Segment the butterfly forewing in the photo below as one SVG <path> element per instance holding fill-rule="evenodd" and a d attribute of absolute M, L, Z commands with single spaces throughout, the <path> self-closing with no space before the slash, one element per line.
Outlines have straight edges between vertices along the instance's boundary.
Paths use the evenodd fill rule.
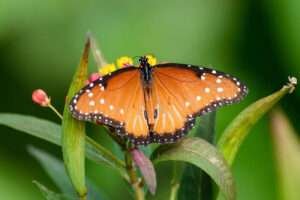
<path fill-rule="evenodd" d="M 131 138 L 137 138 L 137 140 L 146 141 L 148 140 L 148 135 L 149 131 L 147 122 L 144 116 L 145 106 L 143 89 L 141 83 L 140 71 L 136 68 L 132 67 L 117 71 L 110 75 L 105 76 L 84 87 L 73 99 L 70 105 L 70 108 L 73 116 L 80 120 L 94 121 L 103 124 L 113 127 L 119 135 L 126 135 Z"/>

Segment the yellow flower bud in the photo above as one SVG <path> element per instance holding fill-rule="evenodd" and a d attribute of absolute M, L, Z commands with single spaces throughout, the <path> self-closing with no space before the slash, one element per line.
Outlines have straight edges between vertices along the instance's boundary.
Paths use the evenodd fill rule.
<path fill-rule="evenodd" d="M 157 61 L 156 57 L 155 57 L 152 55 L 149 54 L 147 55 L 146 56 L 148 60 L 148 64 L 149 62 L 150 66 L 152 66 L 156 65 Z"/>
<path fill-rule="evenodd" d="M 133 65 L 133 61 L 131 57 L 125 56 L 123 56 L 117 59 L 117 66 L 120 68 L 131 66 Z"/>
<path fill-rule="evenodd" d="M 100 76 L 101 74 L 102 76 L 110 73 L 116 70 L 117 69 L 115 65 L 116 64 L 110 63 L 112 64 L 108 64 L 103 66 L 99 69 Z"/>

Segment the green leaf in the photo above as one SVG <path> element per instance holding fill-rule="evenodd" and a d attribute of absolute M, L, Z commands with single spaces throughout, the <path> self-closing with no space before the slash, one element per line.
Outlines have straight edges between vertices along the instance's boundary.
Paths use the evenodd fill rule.
<path fill-rule="evenodd" d="M 299 189 L 300 181 L 300 145 L 299 138 L 296 137 L 297 135 L 294 129 L 282 111 L 276 110 L 271 115 L 271 124 L 275 155 L 277 162 L 278 182 L 280 197 L 279 199 L 284 200 L 300 200 L 300 195 Z"/>
<path fill-rule="evenodd" d="M 58 125 L 52 122 L 32 116 L 18 114 L 8 113 L 1 113 L 0 116 L 0 124 L 3 125 L 7 126 L 16 130 L 24 132 L 28 134 L 39 138 L 50 142 L 57 145 L 61 145 L 61 127 Z"/>
<path fill-rule="evenodd" d="M 45 186 L 37 181 L 33 181 L 33 182 L 38 188 L 42 194 L 45 199 L 50 200 L 74 200 L 76 199 L 65 195 L 64 195 L 56 193 L 49 189 Z"/>
<path fill-rule="evenodd" d="M 219 187 L 224 196 L 228 200 L 235 200 L 235 188 L 232 175 L 230 170 L 223 157 L 214 146 L 210 144 L 204 140 L 199 138 L 183 138 L 180 142 L 173 144 L 160 146 L 152 155 L 152 159 L 155 164 L 164 161 L 171 161 L 169 160 L 178 161 L 182 161 L 187 162 L 194 165 L 198 167 L 207 173 L 216 183 Z"/>
<path fill-rule="evenodd" d="M 295 89 L 296 79 L 292 77 L 293 78 L 288 78 L 290 82 L 281 89 L 273 94 L 259 100 L 255 102 L 242 111 L 228 126 L 225 130 L 218 142 L 218 147 L 223 154 L 225 158 L 230 165 L 232 164 L 235 158 L 237 152 L 240 146 L 248 134 L 250 130 L 257 121 L 277 103 L 282 97 L 291 92 Z"/>
<path fill-rule="evenodd" d="M 29 153 L 39 162 L 42 167 L 62 193 L 68 195 L 68 197 L 72 197 L 73 199 L 77 199 L 76 196 L 76 192 L 72 186 L 65 169 L 63 162 L 52 155 L 40 149 L 36 148 L 32 146 L 29 146 L 28 149 Z M 87 179 L 88 193 L 88 200 L 92 200 L 96 199 L 98 200 L 105 199 L 102 191 L 99 190 L 97 186 L 95 186 L 92 182 Z"/>
<path fill-rule="evenodd" d="M 16 130 L 24 132 L 28 134 L 39 138 L 57 145 L 61 145 L 61 127 L 57 124 L 50 121 L 38 118 L 31 116 L 17 114 L 5 113 L 0 113 L 0 124 L 7 126 Z M 111 152 L 87 136 L 86 137 L 86 154 L 87 158 L 99 164 L 105 164 L 113 169 L 117 170 L 121 175 L 124 179 L 128 180 L 128 177 L 125 168 L 124 162 L 115 157 Z"/>
<path fill-rule="evenodd" d="M 209 142 L 213 144 L 215 139 L 215 128 L 216 112 L 212 112 L 205 115 L 198 118 L 197 118 L 196 122 L 196 126 L 192 129 L 193 136 L 202 138 Z"/>
<path fill-rule="evenodd" d="M 95 183 L 88 179 L 87 178 L 88 194 L 88 200 L 104 200 L 108 199 L 108 198 L 100 188 Z"/>
<path fill-rule="evenodd" d="M 88 70 L 87 66 L 88 62 L 88 58 L 90 47 L 90 41 L 88 37 L 80 62 L 80 63 L 74 76 L 66 98 L 66 100 L 63 114 L 62 129 L 62 145 L 63 157 L 66 168 L 69 175 L 72 183 L 79 195 L 81 199 L 86 199 L 87 191 L 85 180 L 85 123 L 77 120 L 73 118 L 69 110 L 69 103 L 74 95 L 83 87 L 87 78 Z"/>
<path fill-rule="evenodd" d="M 194 200 L 207 199 L 212 199 L 212 183 L 210 177 L 203 171 L 197 167 L 193 165 L 186 165 L 183 172 L 181 177 L 180 184 L 177 196 L 178 200 L 190 199 L 188 200 L 196 199 Z M 202 138 L 211 143 L 213 143 L 214 139 L 215 129 L 215 122 L 216 112 L 212 112 L 197 119 L 196 125 L 192 132 L 194 136 Z"/>
<path fill-rule="evenodd" d="M 29 145 L 28 149 L 29 153 L 37 160 L 48 175 L 53 181 L 58 188 L 59 188 L 62 193 L 67 194 L 75 198 L 76 198 L 76 192 L 72 186 L 72 185 L 68 177 L 62 161 L 57 159 L 57 158 L 42 150 Z"/>

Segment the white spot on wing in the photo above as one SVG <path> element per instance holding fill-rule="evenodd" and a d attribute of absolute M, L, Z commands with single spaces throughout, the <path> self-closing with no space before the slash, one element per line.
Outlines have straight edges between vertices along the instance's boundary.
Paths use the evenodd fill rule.
<path fill-rule="evenodd" d="M 90 101 L 89 104 L 91 106 L 95 106 L 95 101 Z"/>
<path fill-rule="evenodd" d="M 210 92 L 210 88 L 206 87 L 204 90 L 205 93 L 209 93 Z"/>
<path fill-rule="evenodd" d="M 104 104 L 105 102 L 105 101 L 102 97 L 99 102 L 101 103 L 99 104 Z"/>
<path fill-rule="evenodd" d="M 196 100 L 199 101 L 200 101 L 202 97 L 200 96 L 196 96 Z"/>
<path fill-rule="evenodd" d="M 114 109 L 114 106 L 113 105 L 109 105 L 109 109 L 112 110 Z"/>
<path fill-rule="evenodd" d="M 218 87 L 217 90 L 217 92 L 221 93 L 222 92 L 225 90 L 221 87 Z"/>
<path fill-rule="evenodd" d="M 190 106 L 190 102 L 185 102 L 185 107 L 189 107 Z"/>

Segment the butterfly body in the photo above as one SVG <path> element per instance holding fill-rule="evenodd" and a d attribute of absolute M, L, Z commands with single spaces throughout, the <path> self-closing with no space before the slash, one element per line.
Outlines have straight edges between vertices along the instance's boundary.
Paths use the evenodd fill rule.
<path fill-rule="evenodd" d="M 119 136 L 127 138 L 133 143 L 137 144 L 162 143 L 169 143 L 174 142 L 183 136 L 194 126 L 196 117 L 212 111 L 221 106 L 239 101 L 247 92 L 247 88 L 236 78 L 222 72 L 203 67 L 182 64 L 168 63 L 151 66 L 148 62 L 146 57 L 140 57 L 140 67 L 133 66 L 121 69 L 98 79 L 83 88 L 75 95 L 70 104 L 70 110 L 74 117 L 80 120 L 92 121 L 112 127 Z"/>
<path fill-rule="evenodd" d="M 145 57 L 141 57 L 140 60 L 140 67 L 143 79 L 145 86 L 149 86 L 150 80 L 151 82 L 152 74 L 152 70 L 150 65 L 147 61 L 147 58 Z"/>

